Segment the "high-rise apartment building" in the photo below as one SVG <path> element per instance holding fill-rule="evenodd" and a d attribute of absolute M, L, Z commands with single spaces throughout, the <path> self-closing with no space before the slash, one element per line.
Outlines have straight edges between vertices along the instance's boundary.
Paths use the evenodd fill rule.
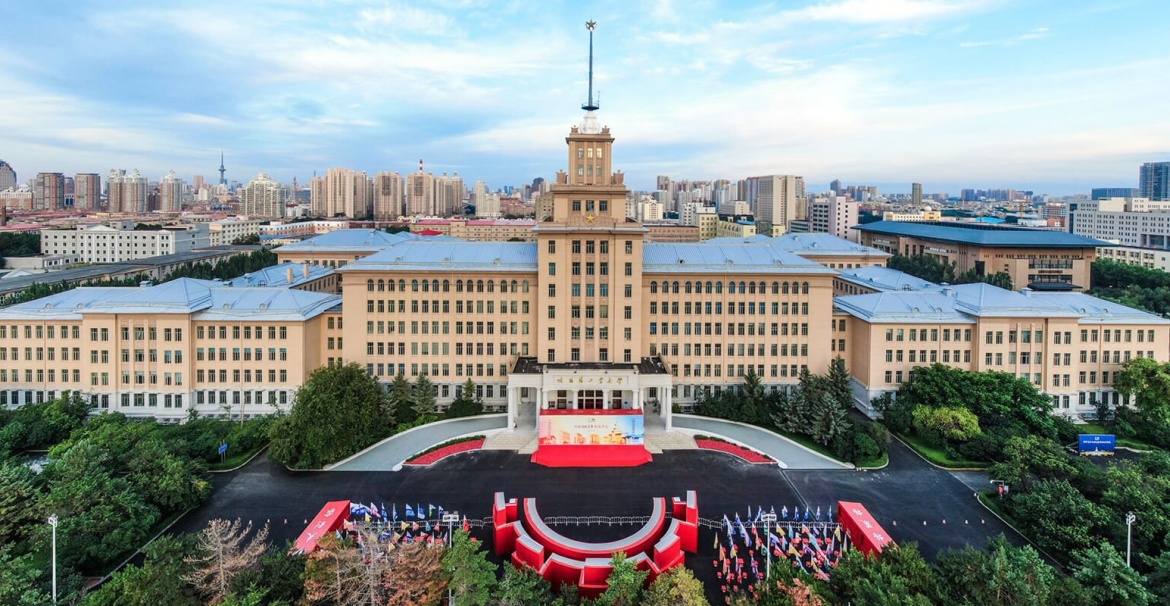
<path fill-rule="evenodd" d="M 185 182 L 180 178 L 172 170 L 160 180 L 158 188 L 159 193 L 158 204 L 158 210 L 162 212 L 177 212 L 181 210 L 186 188 Z"/>
<path fill-rule="evenodd" d="M 912 183 L 911 200 L 913 205 L 920 206 L 922 202 L 922 187 L 921 183 Z"/>
<path fill-rule="evenodd" d="M 285 191 L 282 185 L 265 173 L 260 173 L 245 186 L 237 190 L 236 194 L 240 201 L 240 211 L 243 215 L 259 217 L 279 217 L 283 215 L 286 198 Z"/>
<path fill-rule="evenodd" d="M 33 189 L 33 210 L 55 211 L 63 208 L 65 199 L 65 181 L 63 173 L 41 173 L 36 176 Z"/>
<path fill-rule="evenodd" d="M 779 235 L 787 231 L 788 220 L 806 219 L 805 187 L 803 177 L 791 175 L 772 175 L 749 178 L 748 193 L 754 193 L 755 197 L 747 199 L 753 210 L 759 233 Z"/>
<path fill-rule="evenodd" d="M 816 233 L 827 233 L 843 239 L 855 242 L 859 242 L 859 234 L 851 228 L 859 223 L 859 204 L 842 196 L 836 196 L 825 198 L 814 198 L 810 204 L 810 231 Z"/>
<path fill-rule="evenodd" d="M 435 205 L 434 214 L 440 216 L 447 216 L 455 214 L 463 214 L 463 203 L 466 191 L 461 177 L 456 172 L 452 177 L 444 173 L 435 179 Z"/>
<path fill-rule="evenodd" d="M 420 171 L 409 174 L 406 178 L 406 204 L 407 214 L 414 216 L 423 215 L 436 215 L 435 207 L 436 181 L 434 174 L 424 172 L 420 161 Z"/>
<path fill-rule="evenodd" d="M 1139 187 L 1141 196 L 1155 201 L 1170 200 L 1170 162 L 1152 162 L 1142 164 L 1140 171 Z"/>
<path fill-rule="evenodd" d="M 373 212 L 375 221 L 391 221 L 396 220 L 401 216 L 404 199 L 404 180 L 398 172 L 387 172 L 383 171 L 376 174 L 373 181 Z"/>
<path fill-rule="evenodd" d="M 344 168 L 332 168 L 327 171 L 324 178 L 316 177 L 311 181 L 312 195 L 312 207 L 315 215 L 324 217 L 343 216 L 355 219 L 363 219 L 370 215 L 373 198 L 373 186 L 366 173 Z"/>
<path fill-rule="evenodd" d="M 100 175 L 93 173 L 77 173 L 74 177 L 74 210 L 97 210 L 101 208 L 101 182 Z"/>
<path fill-rule="evenodd" d="M 110 213 L 132 213 L 145 212 L 146 204 L 148 183 L 146 178 L 141 175 L 138 170 L 134 170 L 132 175 L 121 169 L 112 169 L 107 178 L 107 208 Z"/>
<path fill-rule="evenodd" d="M 17 186 L 17 175 L 14 169 L 6 162 L 0 159 L 0 191 L 18 187 Z"/>
<path fill-rule="evenodd" d="M 1091 200 L 1099 200 L 1111 198 L 1135 198 L 1142 197 L 1141 190 L 1137 188 L 1115 187 L 1106 187 L 1102 188 L 1093 188 L 1091 191 Z"/>

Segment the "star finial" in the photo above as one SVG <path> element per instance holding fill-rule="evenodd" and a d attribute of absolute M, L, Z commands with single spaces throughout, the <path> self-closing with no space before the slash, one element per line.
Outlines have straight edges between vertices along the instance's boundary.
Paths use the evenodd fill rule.
<path fill-rule="evenodd" d="M 590 20 L 586 22 L 586 26 L 587 30 L 592 31 L 596 30 L 596 21 L 592 20 Z"/>

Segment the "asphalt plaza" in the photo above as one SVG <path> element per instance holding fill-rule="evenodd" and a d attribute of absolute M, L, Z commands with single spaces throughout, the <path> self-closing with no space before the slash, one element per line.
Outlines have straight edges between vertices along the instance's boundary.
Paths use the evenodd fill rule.
<path fill-rule="evenodd" d="M 747 513 L 748 508 L 821 508 L 824 513 L 839 500 L 862 502 L 897 543 L 916 541 L 928 560 L 947 548 L 982 547 L 988 539 L 1002 533 L 1014 544 L 1026 544 L 1026 540 L 987 511 L 974 497 L 973 488 L 983 482 L 979 474 L 965 473 L 960 477 L 929 465 L 897 440 L 891 444 L 890 465 L 882 470 L 783 470 L 774 465 L 753 465 L 723 453 L 698 450 L 669 451 L 655 456 L 653 463 L 633 468 L 546 468 L 530 463 L 528 456 L 502 451 L 480 451 L 456 455 L 427 468 L 405 468 L 399 471 L 327 472 L 292 472 L 262 456 L 234 473 L 216 476 L 213 498 L 172 526 L 171 532 L 196 532 L 212 518 L 241 519 L 257 525 L 270 524 L 270 538 L 278 543 L 294 540 L 327 500 L 352 500 L 397 508 L 401 520 L 405 504 L 442 507 L 470 518 L 489 518 L 493 494 L 501 490 L 509 498 L 537 497 L 542 516 L 648 516 L 652 497 L 683 497 L 688 489 L 697 491 L 700 517 L 713 519 Z M 688 564 L 711 590 L 715 585 L 713 530 L 700 531 L 698 555 L 688 555 Z M 633 532 L 637 527 L 592 526 L 558 526 L 564 535 L 585 541 L 609 541 Z M 476 532 L 481 540 L 488 540 L 487 532 Z"/>

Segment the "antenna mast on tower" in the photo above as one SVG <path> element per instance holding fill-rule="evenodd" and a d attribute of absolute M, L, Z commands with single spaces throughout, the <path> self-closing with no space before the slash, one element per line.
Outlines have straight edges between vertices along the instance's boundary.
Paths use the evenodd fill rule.
<path fill-rule="evenodd" d="M 593 33 L 597 25 L 595 21 L 591 20 L 586 22 L 586 27 L 589 32 L 588 95 L 588 99 L 586 103 L 582 105 L 582 109 L 589 111 L 594 111 L 599 109 L 599 98 L 595 101 L 593 93 Z"/>

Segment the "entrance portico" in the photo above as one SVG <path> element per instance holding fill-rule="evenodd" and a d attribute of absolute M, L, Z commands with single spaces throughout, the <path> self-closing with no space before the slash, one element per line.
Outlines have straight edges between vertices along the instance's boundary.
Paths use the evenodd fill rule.
<path fill-rule="evenodd" d="M 671 428 L 670 398 L 671 376 L 658 358 L 645 358 L 639 363 L 539 363 L 533 358 L 521 358 L 510 375 L 507 388 L 508 402 L 508 426 L 510 430 L 527 432 L 535 430 L 538 435 L 538 447 L 532 461 L 549 466 L 628 466 L 649 462 L 650 456 L 645 447 L 645 433 L 647 429 Z"/>
<path fill-rule="evenodd" d="M 645 358 L 639 363 L 538 363 L 535 358 L 520 358 L 509 377 L 507 388 L 508 429 L 532 431 L 539 428 L 539 417 L 544 411 L 593 410 L 616 410 L 643 411 L 649 424 L 671 429 L 671 376 L 659 358 Z"/>

